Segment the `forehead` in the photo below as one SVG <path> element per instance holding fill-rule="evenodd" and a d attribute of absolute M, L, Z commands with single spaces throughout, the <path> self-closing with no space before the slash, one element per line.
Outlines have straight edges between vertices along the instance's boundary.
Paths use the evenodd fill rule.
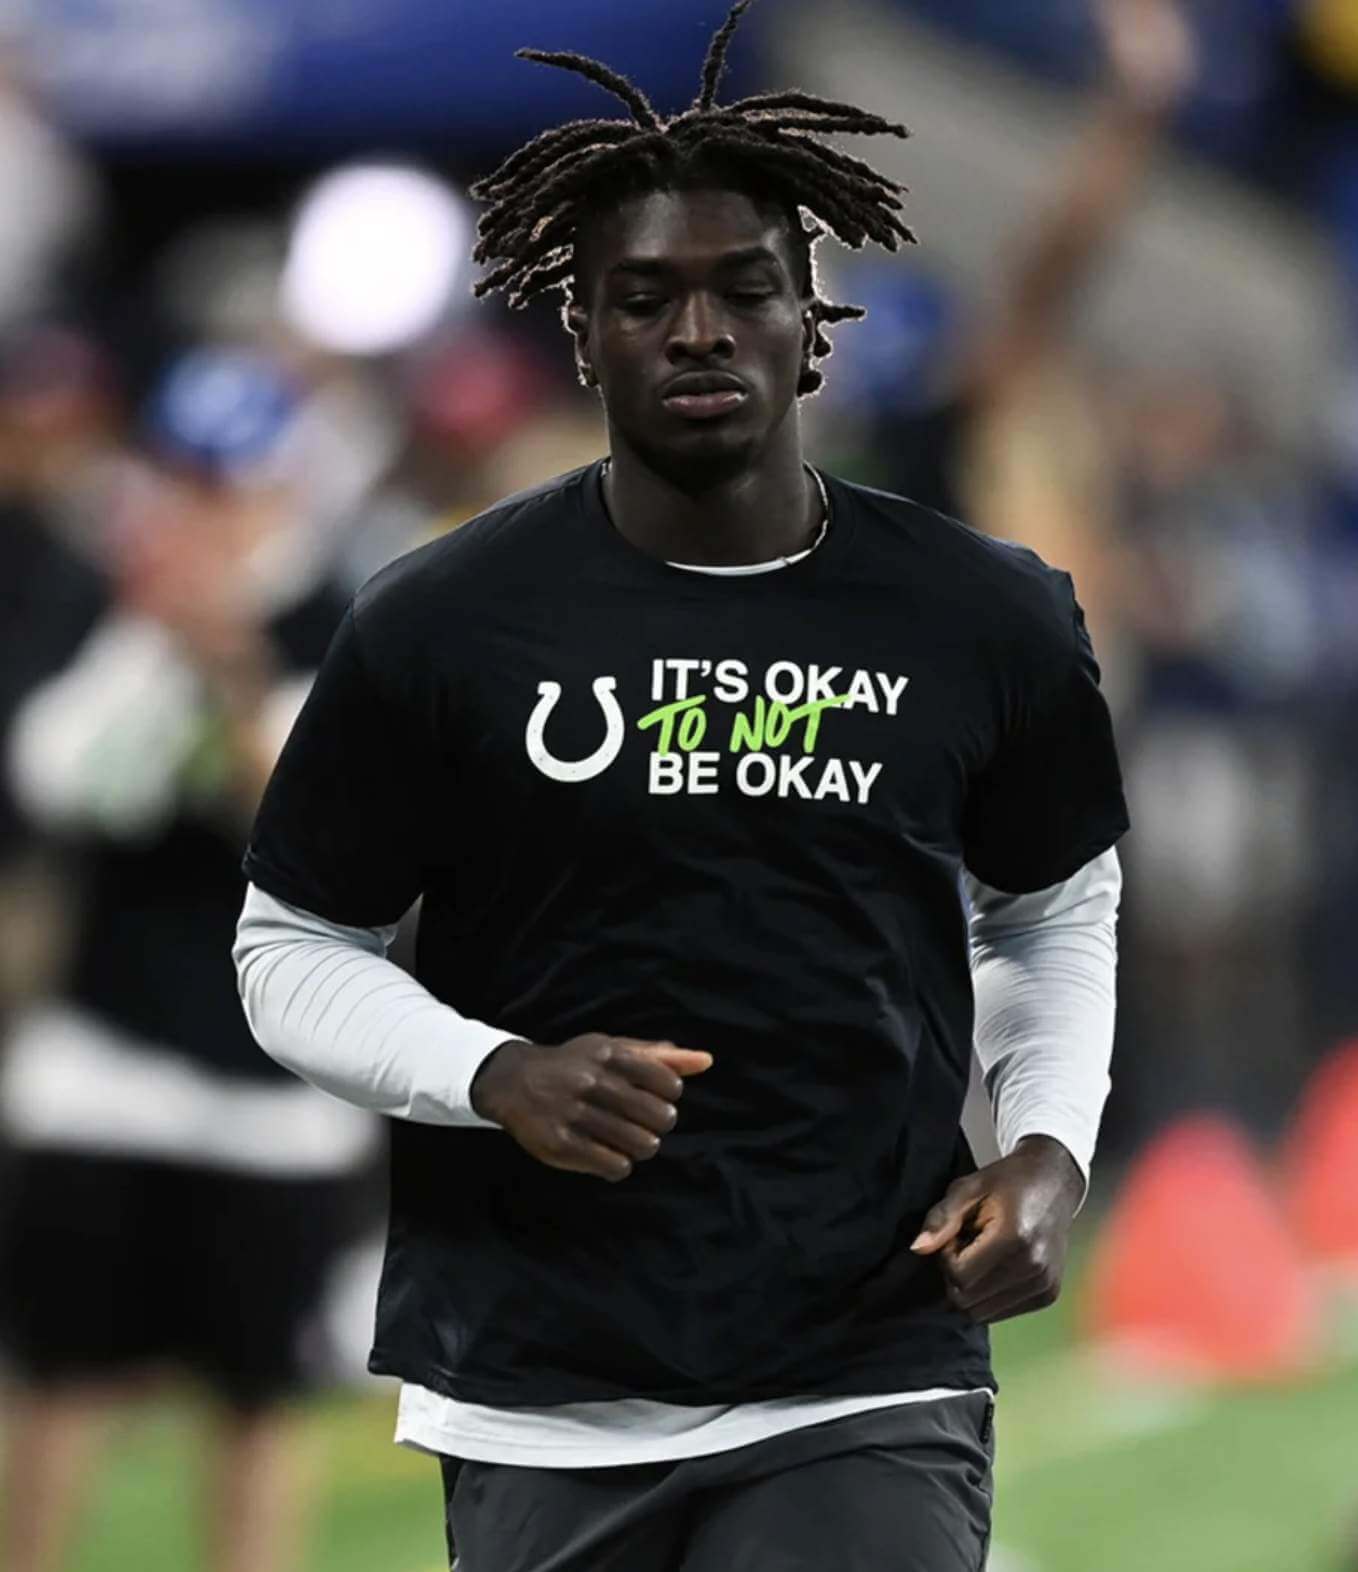
<path fill-rule="evenodd" d="M 580 239 L 594 270 L 607 269 L 622 261 L 649 262 L 681 269 L 712 264 L 727 253 L 762 247 L 774 252 L 791 274 L 793 267 L 787 221 L 777 211 L 759 204 L 742 192 L 720 189 L 651 192 L 625 201 L 587 221 Z"/>

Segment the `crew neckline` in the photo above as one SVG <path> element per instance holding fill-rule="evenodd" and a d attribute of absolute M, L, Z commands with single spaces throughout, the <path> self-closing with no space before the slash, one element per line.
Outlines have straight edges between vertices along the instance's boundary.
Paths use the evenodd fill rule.
<path fill-rule="evenodd" d="M 581 472 L 576 491 L 586 522 L 611 559 L 657 581 L 667 581 L 671 586 L 686 585 L 695 592 L 750 592 L 774 579 L 780 586 L 807 581 L 824 574 L 846 549 L 853 530 L 853 513 L 832 477 L 808 463 L 807 467 L 823 486 L 831 510 L 827 529 L 818 543 L 786 559 L 778 558 L 766 563 L 734 565 L 714 571 L 705 566 L 673 563 L 653 556 L 630 542 L 614 525 L 603 502 L 602 482 L 607 457 L 601 458 Z"/>
<path fill-rule="evenodd" d="M 722 577 L 754 576 L 783 570 L 796 564 L 818 547 L 812 546 L 785 557 L 779 557 L 755 563 L 734 565 L 710 565 L 690 564 L 668 561 L 666 565 L 688 573 Z"/>

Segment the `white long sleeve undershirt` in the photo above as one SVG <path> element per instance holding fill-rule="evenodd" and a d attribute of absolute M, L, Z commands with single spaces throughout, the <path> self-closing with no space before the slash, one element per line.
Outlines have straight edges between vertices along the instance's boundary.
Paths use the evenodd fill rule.
<path fill-rule="evenodd" d="M 515 1035 L 462 1016 L 385 958 L 397 927 L 354 928 L 335 924 L 281 901 L 249 885 L 232 952 L 245 1016 L 259 1044 L 280 1064 L 324 1091 L 377 1113 L 428 1124 L 489 1126 L 471 1106 L 470 1084 L 485 1057 Z"/>
<path fill-rule="evenodd" d="M 485 1057 L 515 1034 L 462 1016 L 385 958 L 396 929 L 342 927 L 249 887 L 233 952 L 244 1011 L 258 1042 L 276 1061 L 330 1094 L 382 1114 L 430 1124 L 493 1127 L 471 1107 L 470 1085 Z M 1111 848 L 1061 884 L 1029 895 L 1005 895 L 966 875 L 976 1019 L 974 1045 L 994 1114 L 999 1150 L 1007 1154 L 1025 1135 L 1044 1134 L 1062 1141 L 1087 1179 L 1109 1081 L 1115 1003 L 1116 915 L 1121 879 L 1116 852 Z"/>
<path fill-rule="evenodd" d="M 252 887 L 247 894 L 234 951 L 242 999 L 255 1036 L 280 1063 L 337 1096 L 389 1115 L 444 1125 L 488 1125 L 470 1106 L 470 1083 L 485 1057 L 512 1034 L 460 1016 L 384 958 L 395 928 L 346 928 L 300 911 Z M 1116 853 L 1110 849 L 1063 883 L 1033 895 L 1010 896 L 967 878 L 976 1023 L 975 1051 L 995 1112 L 1000 1150 L 1007 1153 L 1025 1134 L 1051 1134 L 1066 1146 L 1087 1177 L 1107 1085 L 1113 1031 L 1116 910 L 1121 882 Z M 505 1409 L 453 1400 L 409 1381 L 401 1388 L 395 1440 L 413 1450 L 522 1466 L 593 1468 L 708 1455 L 858 1412 L 955 1395 L 943 1388 L 839 1398 L 798 1398 L 706 1407 L 630 1399 Z"/>
<path fill-rule="evenodd" d="M 279 1062 L 336 1095 L 392 1116 L 445 1125 L 487 1125 L 470 1105 L 470 1085 L 481 1062 L 512 1034 L 460 1017 L 384 958 L 395 929 L 344 929 L 249 889 L 234 951 L 242 1000 L 254 1034 Z M 991 1102 L 1002 1154 L 1028 1134 L 1048 1134 L 1064 1143 L 1087 1180 L 1108 1081 L 1113 1034 L 1116 914 L 1122 877 L 1111 848 L 1063 883 L 1032 895 L 1010 896 L 965 876 L 976 1018 L 974 1057 Z M 956 1395 L 944 1388 L 839 1398 L 798 1398 L 702 1407 L 633 1399 L 506 1409 L 455 1401 L 408 1381 L 401 1389 L 396 1442 L 426 1452 L 524 1466 L 593 1468 L 707 1455 L 866 1410 Z M 691 571 L 734 574 L 777 570 L 798 557 L 742 567 Z"/>
<path fill-rule="evenodd" d="M 1122 881 L 1117 852 L 1111 847 L 1060 884 L 1029 894 L 1013 895 L 989 888 L 969 873 L 963 875 L 970 912 L 970 956 L 975 1009 L 973 1044 L 989 1097 L 999 1152 L 1007 1155 L 1026 1135 L 1054 1136 L 1068 1149 L 1088 1184 L 1101 1116 L 1108 1092 L 1116 1007 L 1116 923 Z"/>

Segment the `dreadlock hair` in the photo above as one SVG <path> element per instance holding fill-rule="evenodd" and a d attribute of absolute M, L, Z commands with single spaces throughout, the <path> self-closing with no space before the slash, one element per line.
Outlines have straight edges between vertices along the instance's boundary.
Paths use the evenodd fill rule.
<path fill-rule="evenodd" d="M 752 0 L 736 0 L 706 51 L 699 95 L 686 111 L 664 121 L 639 88 L 604 64 L 577 54 L 520 49 L 517 57 L 580 74 L 623 101 L 631 120 L 574 120 L 544 132 L 510 155 L 493 173 L 471 186 L 471 195 L 488 206 L 479 221 L 474 260 L 491 268 L 473 287 L 477 298 L 501 290 L 514 308 L 556 287 L 564 290 L 563 318 L 577 299 L 576 242 L 582 222 L 594 213 L 657 190 L 733 189 L 781 210 L 787 221 L 814 323 L 813 345 L 796 391 L 803 396 L 818 391 L 824 378 L 812 363 L 832 353 L 825 326 L 866 316 L 862 307 L 832 304 L 819 294 L 813 246 L 827 231 L 855 250 L 870 240 L 893 252 L 916 237 L 899 216 L 904 188 L 863 161 L 818 140 L 834 132 L 907 137 L 907 128 L 858 108 L 798 91 L 763 93 L 723 107 L 716 102 L 732 37 Z"/>

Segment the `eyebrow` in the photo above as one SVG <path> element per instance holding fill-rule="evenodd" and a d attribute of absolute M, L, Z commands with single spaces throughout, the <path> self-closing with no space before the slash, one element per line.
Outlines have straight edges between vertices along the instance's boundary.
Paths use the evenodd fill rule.
<path fill-rule="evenodd" d="M 762 263 L 782 267 L 781 260 L 773 251 L 763 245 L 754 245 L 723 253 L 717 260 L 716 267 L 721 270 L 733 270 L 743 266 Z M 640 258 L 626 258 L 611 266 L 607 271 L 608 277 L 624 274 L 646 277 L 658 277 L 674 271 L 674 265 L 663 260 Z"/>

